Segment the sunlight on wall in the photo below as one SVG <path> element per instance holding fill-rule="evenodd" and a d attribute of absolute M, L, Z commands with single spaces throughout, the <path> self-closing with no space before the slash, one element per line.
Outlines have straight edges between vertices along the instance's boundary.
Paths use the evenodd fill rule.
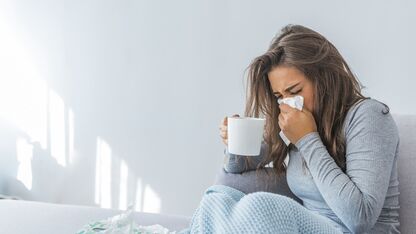
<path fill-rule="evenodd" d="M 33 146 L 27 142 L 27 140 L 22 138 L 18 138 L 16 142 L 16 148 L 18 164 L 17 179 L 23 183 L 28 190 L 32 190 L 32 164 L 33 150 Z"/>
<path fill-rule="evenodd" d="M 161 201 L 159 195 L 149 186 L 151 185 L 146 185 L 145 188 L 144 192 L 143 207 L 143 212 L 155 213 L 159 213 L 161 208 Z"/>
<path fill-rule="evenodd" d="M 58 164 L 65 167 L 66 166 L 65 143 L 65 106 L 62 98 L 58 95 L 53 90 L 49 90 L 49 113 L 50 129 L 50 133 L 51 155 L 56 159 Z"/>
<path fill-rule="evenodd" d="M 16 27 L 3 18 L 0 13 L 0 118 L 9 122 L 19 130 L 19 137 L 16 141 L 17 158 L 18 164 L 17 179 L 23 183 L 28 189 L 32 189 L 32 158 L 38 156 L 33 154 L 33 142 L 39 142 L 43 152 L 49 152 L 59 165 L 63 167 L 73 164 L 76 159 L 75 140 L 75 116 L 73 110 L 65 104 L 64 99 L 55 90 L 51 89 L 45 81 L 42 73 L 40 73 L 35 62 L 39 60 L 46 61 L 47 59 L 40 58 L 38 53 L 36 58 L 32 57 L 30 51 L 24 46 L 29 42 L 20 40 L 24 36 L 15 31 Z M 108 143 L 99 136 L 96 141 L 95 189 L 94 202 L 103 208 L 112 208 L 112 194 L 119 194 L 118 209 L 125 209 L 134 200 L 136 211 L 142 211 L 154 213 L 159 213 L 161 208 L 161 200 L 159 196 L 149 184 L 145 186 L 141 178 L 137 178 L 129 167 L 126 161 L 122 160 L 120 164 L 120 171 L 112 172 L 113 151 Z M 120 173 L 120 185 L 112 187 L 112 175 Z M 137 179 L 135 187 L 129 187 L 129 178 Z M 28 44 L 28 48 L 34 45 Z"/>
<path fill-rule="evenodd" d="M 4 117 L 30 136 L 33 141 L 38 141 L 45 150 L 46 146 L 46 130 L 47 118 L 46 120 L 47 89 L 46 84 L 41 78 L 28 53 L 16 36 L 17 34 L 10 25 L 6 24 L 7 21 L 0 20 L 0 112 L 0 117 Z"/>
<path fill-rule="evenodd" d="M 96 168 L 95 185 L 95 203 L 99 205 L 103 208 L 112 208 L 111 197 L 111 163 L 112 157 L 111 155 L 112 151 L 108 143 L 99 137 L 97 138 L 96 159 L 96 165 L 95 170 Z"/>
<path fill-rule="evenodd" d="M 161 207 L 161 201 L 160 197 L 154 189 L 150 185 L 146 185 L 143 190 L 142 178 L 137 178 L 134 172 L 130 170 L 126 161 L 115 156 L 113 154 L 111 146 L 104 140 L 98 136 L 97 141 L 95 172 L 95 203 L 102 208 L 117 208 L 121 210 L 126 210 L 129 205 L 132 204 L 135 211 L 141 211 L 151 213 L 160 213 Z M 113 182 L 112 179 L 118 171 L 112 171 L 112 165 L 118 162 L 120 162 L 119 173 L 120 173 L 119 186 L 115 187 L 111 186 Z M 129 177 L 137 179 L 135 190 L 129 189 Z M 112 203 L 112 194 L 118 194 L 118 206 Z M 135 193 L 135 197 L 133 199 L 129 199 L 130 195 Z"/>
<path fill-rule="evenodd" d="M 128 196 L 127 198 L 128 182 L 128 168 L 126 163 L 123 159 L 121 162 L 120 171 L 120 184 L 119 203 L 119 209 L 124 210 L 127 208 L 127 202 Z"/>
<path fill-rule="evenodd" d="M 138 211 L 142 211 L 142 201 L 143 203 L 142 196 L 143 191 L 142 186 L 142 182 L 140 178 L 137 178 L 136 189 L 135 207 L 135 210 Z"/>
<path fill-rule="evenodd" d="M 6 24 L 7 21 L 0 20 L 0 112 L 0 116 L 14 125 L 30 138 L 30 142 L 39 142 L 43 150 L 44 149 L 50 148 L 52 156 L 57 160 L 58 164 L 66 167 L 67 161 L 65 154 L 66 151 L 65 146 L 66 139 L 65 134 L 65 105 L 61 97 L 55 92 L 47 87 L 46 83 L 42 78 L 34 62 L 34 58 L 30 56 L 30 51 L 24 47 L 25 43 L 19 40 L 19 34 L 14 29 L 13 25 Z M 51 146 L 47 146 L 48 128 L 48 119 L 49 117 L 50 137 Z M 70 124 L 69 131 L 73 128 L 73 117 L 73 113 L 67 113 L 72 115 L 67 117 L 72 121 Z M 69 150 L 72 153 L 73 147 L 72 140 Z M 69 140 L 73 139 L 73 131 L 70 136 Z"/>
<path fill-rule="evenodd" d="M 68 163 L 71 164 L 74 162 L 75 153 L 74 150 L 74 114 L 71 108 L 68 111 Z"/>

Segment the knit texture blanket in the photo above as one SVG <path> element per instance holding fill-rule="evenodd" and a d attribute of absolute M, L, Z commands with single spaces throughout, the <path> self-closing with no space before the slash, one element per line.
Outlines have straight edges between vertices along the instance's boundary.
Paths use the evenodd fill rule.
<path fill-rule="evenodd" d="M 213 185 L 206 190 L 198 207 L 192 217 L 189 228 L 183 230 L 178 233 L 306 233 L 341 233 L 325 218 L 311 212 L 301 205 L 292 199 L 281 195 L 265 192 L 258 192 L 247 194 L 228 186 L 222 185 Z"/>

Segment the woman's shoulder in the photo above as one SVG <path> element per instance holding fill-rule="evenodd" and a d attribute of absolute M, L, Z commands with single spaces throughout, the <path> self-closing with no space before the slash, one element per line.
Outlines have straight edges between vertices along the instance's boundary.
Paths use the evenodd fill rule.
<path fill-rule="evenodd" d="M 353 105 L 349 111 L 350 113 L 351 111 L 355 112 L 362 113 L 360 112 L 374 111 L 382 113 L 383 112 L 388 112 L 388 106 L 384 103 L 376 99 L 372 98 L 369 97 L 369 98 L 359 100 Z"/>
<path fill-rule="evenodd" d="M 376 99 L 372 98 L 368 98 L 366 99 L 362 99 L 353 104 L 353 105 L 349 110 L 347 114 L 346 119 L 353 119 L 357 117 L 358 116 L 364 115 L 369 116 L 367 115 L 372 115 L 385 114 L 390 112 L 389 107 L 385 104 Z"/>
<path fill-rule="evenodd" d="M 345 119 L 345 126 L 347 131 L 353 128 L 363 128 L 367 129 L 372 126 L 372 127 L 385 128 L 397 128 L 390 112 L 389 106 L 382 102 L 376 99 L 372 98 L 363 99 L 354 104 L 349 110 Z"/>

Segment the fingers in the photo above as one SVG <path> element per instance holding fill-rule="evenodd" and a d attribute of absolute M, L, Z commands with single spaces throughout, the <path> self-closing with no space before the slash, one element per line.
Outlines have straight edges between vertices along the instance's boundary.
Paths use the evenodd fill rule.
<path fill-rule="evenodd" d="M 305 106 L 302 110 L 302 112 L 303 112 L 310 116 L 313 116 L 312 112 L 310 112 Z"/>
<path fill-rule="evenodd" d="M 228 116 L 225 116 L 222 121 L 223 126 L 224 125 L 228 125 Z M 239 114 L 235 114 L 233 115 L 231 116 L 233 117 L 240 117 Z"/>
<path fill-rule="evenodd" d="M 279 114 L 278 119 L 278 123 L 281 130 L 285 130 L 283 126 L 284 120 L 284 118 L 282 114 Z"/>
<path fill-rule="evenodd" d="M 227 139 L 228 138 L 228 134 L 227 131 L 228 133 L 227 129 L 222 130 L 220 131 L 220 135 L 223 139 Z"/>
<path fill-rule="evenodd" d="M 283 114 L 279 114 L 278 117 L 279 122 L 283 123 L 285 119 L 284 115 Z"/>
<path fill-rule="evenodd" d="M 222 121 L 222 125 L 228 125 L 228 116 L 225 116 Z"/>
<path fill-rule="evenodd" d="M 220 133 L 220 135 L 224 144 L 227 145 L 228 145 L 228 116 L 225 116 L 222 121 L 219 127 Z M 231 116 L 234 117 L 240 117 L 239 114 L 235 114 Z"/>
<path fill-rule="evenodd" d="M 227 129 L 223 130 L 221 130 L 220 135 L 224 144 L 228 146 L 228 138 Z"/>

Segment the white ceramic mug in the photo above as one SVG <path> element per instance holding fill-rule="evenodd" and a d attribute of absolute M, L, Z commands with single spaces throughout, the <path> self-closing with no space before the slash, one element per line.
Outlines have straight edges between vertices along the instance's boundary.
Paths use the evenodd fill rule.
<path fill-rule="evenodd" d="M 264 118 L 242 117 L 228 117 L 227 121 L 228 121 L 227 133 L 228 137 L 228 152 L 233 154 L 247 156 L 259 156 L 261 148 L 261 144 L 263 140 L 263 136 L 265 120 Z"/>

